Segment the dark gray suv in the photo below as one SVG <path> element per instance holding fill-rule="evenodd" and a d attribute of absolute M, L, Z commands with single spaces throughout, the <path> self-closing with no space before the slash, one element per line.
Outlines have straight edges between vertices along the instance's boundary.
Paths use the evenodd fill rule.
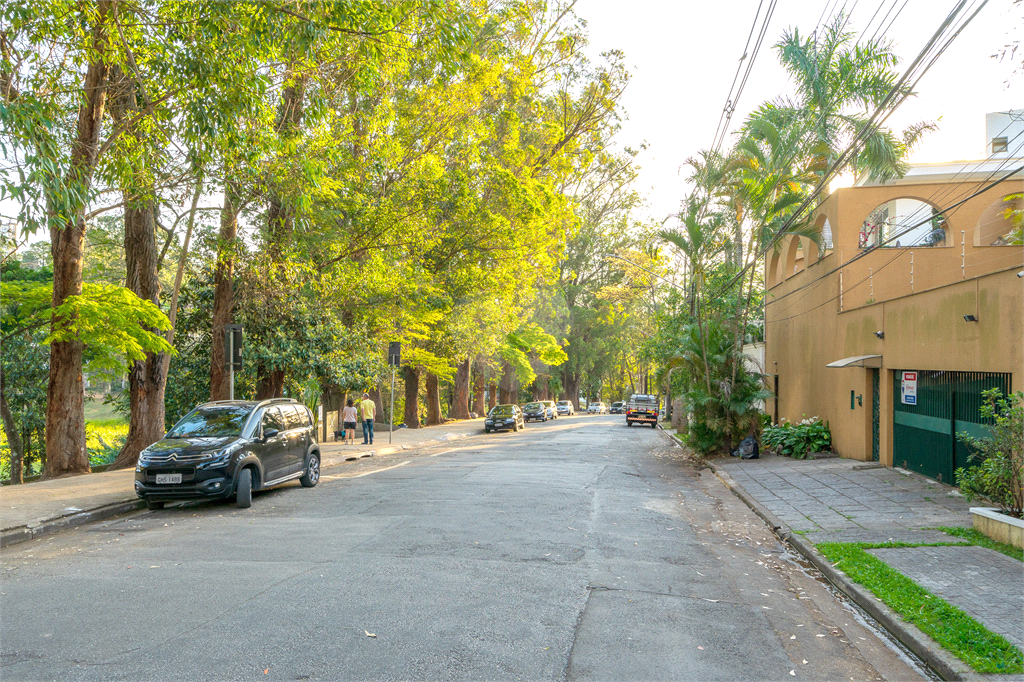
<path fill-rule="evenodd" d="M 298 478 L 303 487 L 314 487 L 319 480 L 321 455 L 309 409 L 292 399 L 273 399 L 262 401 L 220 401 L 203 404 L 186 415 L 159 441 L 142 451 L 136 468 L 135 483 L 136 493 L 145 500 L 149 509 L 160 509 L 167 500 L 235 498 L 239 508 L 250 507 L 253 492 Z"/>

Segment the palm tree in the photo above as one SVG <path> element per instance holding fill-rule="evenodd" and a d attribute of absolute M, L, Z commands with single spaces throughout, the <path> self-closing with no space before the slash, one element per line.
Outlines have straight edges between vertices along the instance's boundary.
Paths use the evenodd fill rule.
<path fill-rule="evenodd" d="M 847 30 L 848 16 L 841 11 L 818 35 L 802 37 L 798 29 L 787 29 L 775 47 L 781 62 L 796 83 L 797 98 L 795 102 L 780 102 L 778 109 L 797 113 L 811 133 L 805 149 L 822 160 L 819 178 L 841 155 L 843 150 L 868 124 L 872 110 L 882 105 L 899 82 L 895 68 L 899 60 L 890 41 L 875 37 L 862 44 Z M 885 180 L 902 176 L 907 170 L 906 157 L 925 132 L 936 127 L 931 122 L 921 122 L 907 128 L 899 138 L 888 128 L 873 126 L 864 132 L 857 153 L 837 171 L 850 169 L 857 173 L 867 172 L 872 179 Z M 892 108 L 913 93 L 902 88 L 885 106 Z"/>

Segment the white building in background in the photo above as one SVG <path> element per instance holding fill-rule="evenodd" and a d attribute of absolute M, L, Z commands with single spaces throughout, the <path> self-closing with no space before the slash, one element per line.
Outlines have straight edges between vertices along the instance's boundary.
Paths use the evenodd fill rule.
<path fill-rule="evenodd" d="M 907 174 L 902 178 L 889 180 L 884 182 L 870 180 L 864 174 L 854 182 L 854 187 L 873 187 L 887 185 L 931 184 L 993 180 L 997 179 L 1022 164 L 1011 162 L 1024 160 L 1024 109 L 987 113 L 985 119 L 985 159 L 961 160 L 938 163 L 913 164 Z"/>

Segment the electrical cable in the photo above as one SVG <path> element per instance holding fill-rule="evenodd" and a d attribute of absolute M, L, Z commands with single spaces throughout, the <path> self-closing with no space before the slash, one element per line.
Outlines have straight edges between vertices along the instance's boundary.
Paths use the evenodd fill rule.
<path fill-rule="evenodd" d="M 966 0 L 960 0 L 943 21 L 912 63 L 882 101 L 868 120 L 843 152 L 828 168 L 817 185 L 810 194 L 774 234 L 763 247 L 758 248 L 758 255 L 724 284 L 722 288 L 727 288 L 743 277 L 752 264 L 759 261 L 768 248 L 772 247 L 792 224 L 818 196 L 836 172 L 847 164 L 849 157 L 872 127 L 878 128 L 891 114 L 896 108 L 894 106 L 886 115 L 876 122 L 877 118 L 885 111 L 894 97 L 904 89 L 904 85 L 913 75 L 917 75 L 914 83 L 905 89 L 908 93 L 913 91 L 913 87 L 934 63 L 934 58 L 919 75 L 915 74 L 918 66 L 924 62 L 935 45 L 953 22 L 966 3 Z M 960 30 L 976 16 L 976 12 L 965 21 Z M 983 0 L 980 10 L 989 0 Z M 899 103 L 907 98 L 905 93 Z"/>

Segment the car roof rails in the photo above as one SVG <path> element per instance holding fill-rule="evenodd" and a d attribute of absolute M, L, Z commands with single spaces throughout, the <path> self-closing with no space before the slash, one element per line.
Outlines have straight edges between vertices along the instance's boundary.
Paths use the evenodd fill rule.
<path fill-rule="evenodd" d="M 297 404 L 300 402 L 293 398 L 288 398 L 280 397 L 276 398 L 266 399 L 258 402 L 257 407 L 261 407 L 265 405 L 276 404 Z"/>

